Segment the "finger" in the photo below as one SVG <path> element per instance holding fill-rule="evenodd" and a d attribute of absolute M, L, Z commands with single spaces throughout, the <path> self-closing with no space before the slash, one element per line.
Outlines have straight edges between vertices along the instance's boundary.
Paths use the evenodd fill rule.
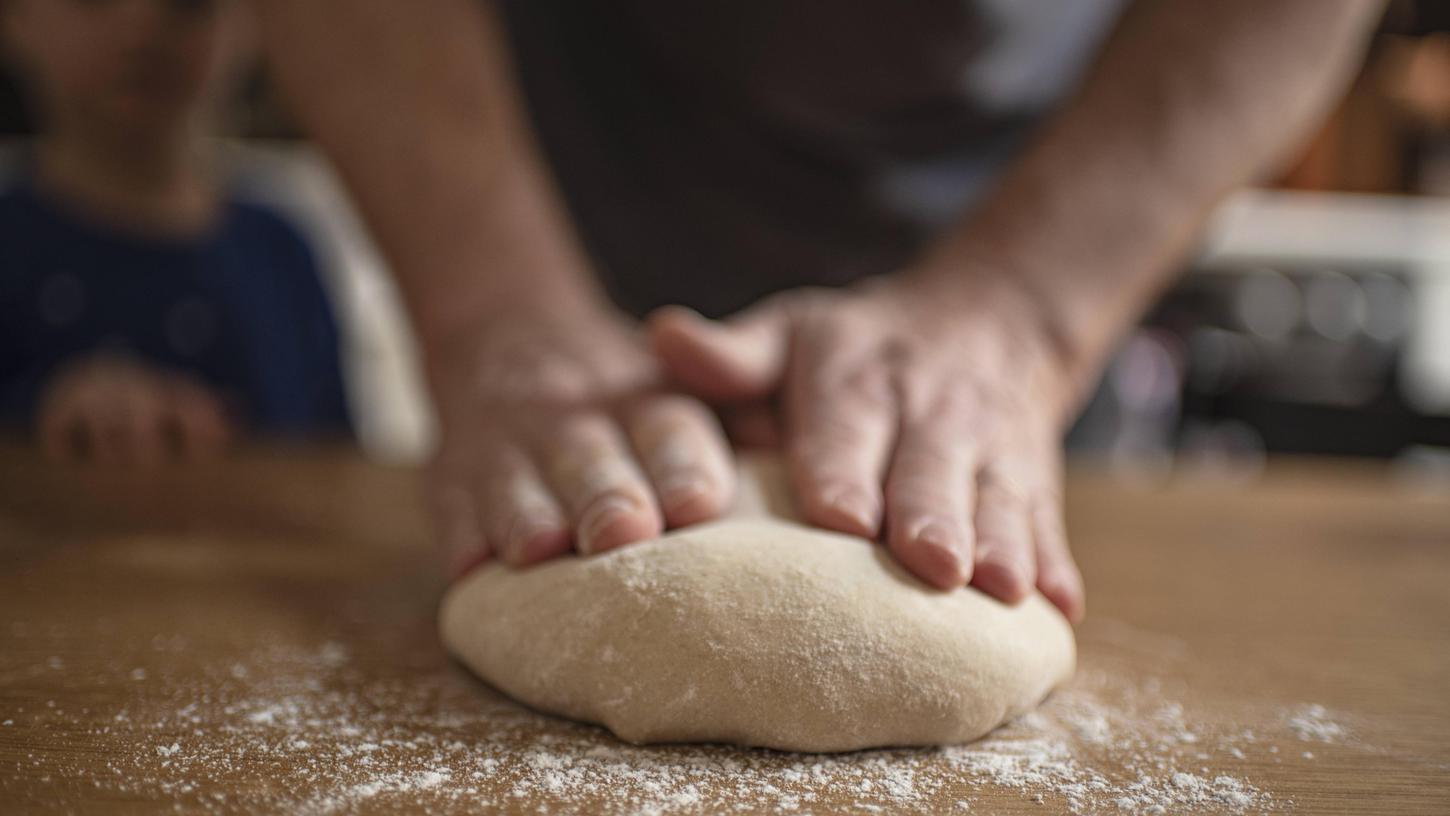
<path fill-rule="evenodd" d="M 456 580 L 492 556 L 492 550 L 480 523 L 477 504 L 464 472 L 451 470 L 448 465 L 435 463 L 430 476 L 427 492 L 436 541 L 440 551 L 450 580 Z"/>
<path fill-rule="evenodd" d="M 713 401 L 729 402 L 761 398 L 776 389 L 783 375 L 788 351 L 788 324 L 784 308 L 775 301 L 766 302 L 726 321 L 709 320 L 686 308 L 675 306 L 658 309 L 646 320 L 652 346 L 670 378 L 696 396 Z"/>
<path fill-rule="evenodd" d="M 47 456 L 57 461 L 82 461 L 90 457 L 90 443 L 88 430 L 78 404 L 74 401 L 62 399 L 52 402 L 43 408 L 39 426 L 41 441 Z"/>
<path fill-rule="evenodd" d="M 491 446 L 475 460 L 475 476 L 474 498 L 484 534 L 494 554 L 511 565 L 520 566 L 555 557 L 569 551 L 572 540 L 572 532 L 561 508 L 528 455 L 515 445 L 503 443 Z"/>
<path fill-rule="evenodd" d="M 164 404 L 157 383 L 148 378 L 138 378 L 119 387 L 116 397 L 126 427 L 120 450 L 121 459 L 125 462 L 147 466 L 159 463 L 166 455 L 163 429 L 170 412 Z"/>
<path fill-rule="evenodd" d="M 699 402 L 690 398 L 672 395 L 647 397 L 625 411 L 625 422 L 633 447 L 650 480 L 667 524 L 676 527 L 702 522 L 716 517 L 726 509 L 734 490 L 734 474 L 727 441 L 713 415 Z"/>
<path fill-rule="evenodd" d="M 199 460 L 217 455 L 231 443 L 232 431 L 221 402 L 204 389 L 178 379 L 168 386 L 169 422 L 175 437 L 168 442 L 172 452 L 186 459 Z"/>
<path fill-rule="evenodd" d="M 83 409 L 84 423 L 94 460 L 104 464 L 121 464 L 128 460 L 132 422 L 127 407 L 113 393 L 104 398 L 94 399 Z"/>
<path fill-rule="evenodd" d="M 894 453 L 885 490 L 888 546 L 897 559 L 913 573 L 936 588 L 949 589 L 964 585 L 972 575 L 973 530 L 968 509 L 975 504 L 976 451 L 966 438 L 967 428 L 953 416 L 937 415 L 906 426 Z"/>
<path fill-rule="evenodd" d="M 546 479 L 574 526 L 576 549 L 585 554 L 598 552 L 660 534 L 663 526 L 661 515 L 648 482 L 633 458 L 625 439 L 611 419 L 601 414 L 587 414 L 559 422 L 551 438 L 541 441 L 536 459 L 544 470 Z"/>
<path fill-rule="evenodd" d="M 82 437 L 92 460 L 105 464 L 120 464 L 132 460 L 132 438 L 138 421 L 136 410 L 145 402 L 136 388 L 137 375 L 135 367 L 126 362 L 98 361 L 87 364 L 77 376 L 81 378 L 72 397 L 78 414 Z"/>
<path fill-rule="evenodd" d="M 972 584 L 981 590 L 1007 603 L 1016 603 L 1026 596 L 1036 582 L 1035 550 L 1033 541 L 1028 497 L 1022 481 L 1013 478 L 997 467 L 990 466 L 982 471 L 978 481 L 978 498 L 975 517 L 976 539 L 975 563 Z"/>
<path fill-rule="evenodd" d="M 1060 499 L 1055 495 L 1049 495 L 1034 504 L 1032 516 L 1038 568 L 1037 587 L 1072 623 L 1080 623 L 1085 613 L 1085 594 L 1082 576 L 1071 555 L 1062 516 Z"/>
<path fill-rule="evenodd" d="M 801 339 L 787 384 L 786 399 L 787 436 L 786 454 L 805 520 L 829 529 L 874 538 L 879 530 L 883 506 L 881 483 L 894 431 L 895 415 L 885 361 L 869 357 L 850 346 L 850 339 L 835 331 Z"/>

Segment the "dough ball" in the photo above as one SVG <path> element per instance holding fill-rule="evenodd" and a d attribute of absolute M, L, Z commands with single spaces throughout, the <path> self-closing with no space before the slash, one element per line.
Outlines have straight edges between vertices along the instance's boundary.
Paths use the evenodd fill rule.
<path fill-rule="evenodd" d="M 1039 595 L 1009 607 L 969 588 L 942 593 L 914 579 L 879 545 L 770 516 L 764 508 L 781 498 L 759 469 L 746 469 L 745 498 L 736 516 L 590 557 L 560 559 L 517 571 L 494 563 L 472 573 L 449 590 L 441 609 L 441 631 L 446 648 L 481 677 L 505 693 L 540 710 L 603 725 L 629 742 L 724 742 L 799 751 L 843 751 L 882 746 L 926 745 L 968 742 L 1031 708 L 1073 673 L 1074 643 L 1070 625 Z"/>

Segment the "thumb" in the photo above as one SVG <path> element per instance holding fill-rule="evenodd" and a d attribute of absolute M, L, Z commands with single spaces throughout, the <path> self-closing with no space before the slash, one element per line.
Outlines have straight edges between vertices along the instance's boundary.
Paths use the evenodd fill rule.
<path fill-rule="evenodd" d="M 788 324 L 783 310 L 767 304 L 755 307 L 725 321 L 710 320 L 685 307 L 671 306 L 658 309 L 647 318 L 647 325 L 653 349 L 670 378 L 692 394 L 708 401 L 731 402 L 764 398 L 776 389 L 782 376 L 786 361 Z"/>

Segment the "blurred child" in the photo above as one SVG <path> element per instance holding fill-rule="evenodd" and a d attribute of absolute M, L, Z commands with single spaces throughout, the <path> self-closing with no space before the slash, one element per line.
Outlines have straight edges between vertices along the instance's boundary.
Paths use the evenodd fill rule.
<path fill-rule="evenodd" d="M 311 253 L 299 233 L 273 211 L 229 196 L 211 163 L 212 132 L 226 99 L 252 55 L 250 21 L 238 0 L 0 0 L 5 52 L 16 60 L 39 131 L 16 176 L 0 187 L 0 421 L 34 429 L 49 452 L 61 457 L 137 463 L 215 453 L 239 433 L 338 434 L 350 429 L 339 366 L 337 332 Z"/>

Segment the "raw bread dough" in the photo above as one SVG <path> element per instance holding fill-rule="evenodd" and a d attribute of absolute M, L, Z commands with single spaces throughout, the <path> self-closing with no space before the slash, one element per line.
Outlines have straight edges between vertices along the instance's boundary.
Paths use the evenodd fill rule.
<path fill-rule="evenodd" d="M 1046 600 L 1036 595 L 1011 608 L 972 589 L 938 592 L 909 576 L 884 549 L 862 539 L 808 528 L 782 517 L 785 492 L 776 464 L 755 462 L 742 470 L 742 499 L 732 517 L 591 557 L 559 559 L 520 571 L 489 564 L 454 585 L 442 602 L 441 631 L 447 648 L 486 681 L 537 709 L 604 725 L 628 742 L 727 742 L 797 751 L 843 751 L 879 746 L 943 744 L 970 741 L 1031 708 L 1072 674 L 1075 650 L 1071 627 Z"/>

